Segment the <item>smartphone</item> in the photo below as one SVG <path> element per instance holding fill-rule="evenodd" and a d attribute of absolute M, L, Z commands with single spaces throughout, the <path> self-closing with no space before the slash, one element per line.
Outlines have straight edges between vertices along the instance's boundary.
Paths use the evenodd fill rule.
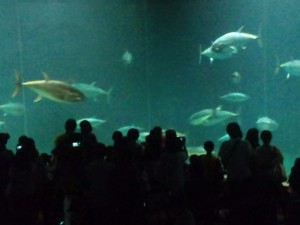
<path fill-rule="evenodd" d="M 72 145 L 74 147 L 78 147 L 80 144 L 80 142 L 73 142 Z"/>

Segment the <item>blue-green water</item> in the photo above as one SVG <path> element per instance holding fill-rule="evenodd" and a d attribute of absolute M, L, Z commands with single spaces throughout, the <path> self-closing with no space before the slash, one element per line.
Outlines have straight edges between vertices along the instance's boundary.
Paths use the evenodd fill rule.
<path fill-rule="evenodd" d="M 141 127 L 146 131 L 156 125 L 166 128 L 173 128 L 187 135 L 188 146 L 198 146 L 208 139 L 215 141 L 225 134 L 226 122 L 207 127 L 190 125 L 188 118 L 197 111 L 222 105 L 222 109 L 240 113 L 238 120 L 244 132 L 254 126 L 258 117 L 267 116 L 277 121 L 280 127 L 274 133 L 273 143 L 281 148 L 286 158 L 286 166 L 290 167 L 295 158 L 299 156 L 300 141 L 298 132 L 300 125 L 300 107 L 298 101 L 300 97 L 300 78 L 295 76 L 286 79 L 286 73 L 281 69 L 277 75 L 273 74 L 278 64 L 300 57 L 299 31 L 300 19 L 298 15 L 300 4 L 295 0 L 282 1 L 276 0 L 255 1 L 251 0 L 237 1 L 202 0 L 178 1 L 134 0 L 94 1 L 50 1 L 2 1 L 0 6 L 0 77 L 1 105 L 10 101 L 24 103 L 27 112 L 21 116 L 8 115 L 0 117 L 5 123 L 1 130 L 11 133 L 9 144 L 13 150 L 18 137 L 24 133 L 34 138 L 40 152 L 51 152 L 55 136 L 64 131 L 64 122 L 68 118 L 96 117 L 108 121 L 94 130 L 99 140 L 110 145 L 112 132 L 122 126 L 133 125 Z M 62 104 L 45 99 L 36 103 L 32 102 L 37 95 L 25 87 L 20 95 L 12 99 L 11 95 L 15 87 L 14 70 L 21 71 L 23 81 L 43 79 L 42 72 L 46 72 L 54 80 L 60 80 L 70 83 L 91 83 L 96 81 L 96 85 L 106 90 L 112 89 L 109 103 L 104 99 L 97 101 L 89 99 L 81 103 L 71 104 Z M 226 33 L 238 30 L 243 25 L 245 32 L 260 35 L 261 47 L 256 40 L 248 44 L 246 49 L 227 59 L 217 60 L 212 64 L 204 56 L 199 66 L 199 45 L 206 49 L 217 38 Z M 219 97 L 229 92 L 241 92 L 250 96 L 249 100 L 240 104 L 233 104 L 222 101 Z M 235 84 L 231 78 L 232 73 L 237 71 L 241 76 L 241 81 Z M 121 57 L 127 50 L 133 58 L 126 62 Z"/>

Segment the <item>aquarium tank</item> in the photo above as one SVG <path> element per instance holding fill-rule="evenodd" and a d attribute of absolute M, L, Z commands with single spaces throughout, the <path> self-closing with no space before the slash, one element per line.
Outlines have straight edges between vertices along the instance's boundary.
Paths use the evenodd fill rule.
<path fill-rule="evenodd" d="M 217 152 L 225 133 L 227 122 L 237 121 L 241 126 L 244 136 L 249 128 L 270 129 L 273 133 L 272 143 L 280 148 L 284 155 L 286 168 L 291 167 L 300 150 L 299 126 L 300 106 L 300 71 L 299 16 L 300 4 L 295 0 L 230 1 L 208 0 L 109 0 L 70 1 L 48 0 L 14 1 L 2 0 L 0 10 L 0 29 L 1 37 L 0 48 L 1 132 L 8 132 L 11 136 L 8 145 L 14 152 L 18 137 L 24 134 L 34 138 L 40 152 L 52 153 L 55 137 L 64 132 L 64 123 L 69 117 L 78 120 L 89 119 L 98 140 L 108 145 L 112 144 L 112 134 L 116 129 L 125 132 L 131 127 L 138 127 L 143 139 L 153 126 L 160 126 L 164 129 L 174 129 L 186 138 L 187 146 L 191 149 L 200 149 L 206 139 L 215 142 Z"/>

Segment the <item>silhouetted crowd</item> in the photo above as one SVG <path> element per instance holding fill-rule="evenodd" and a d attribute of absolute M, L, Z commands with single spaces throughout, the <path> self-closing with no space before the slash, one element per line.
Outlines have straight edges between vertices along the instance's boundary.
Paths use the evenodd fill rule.
<path fill-rule="evenodd" d="M 283 164 L 284 158 L 279 148 L 271 144 L 272 133 L 266 130 L 260 132 L 255 128 L 248 129 L 245 139 L 238 123 L 228 123 L 226 130 L 230 138 L 222 143 L 217 155 L 213 153 L 215 144 L 209 140 L 204 143 L 205 155 L 188 155 L 185 137 L 178 137 L 175 130 L 162 131 L 161 127 L 154 127 L 146 138 L 145 142 L 139 142 L 139 132 L 136 128 L 129 129 L 125 137 L 119 130 L 112 133 L 113 145 L 109 147 L 98 141 L 89 122 L 85 120 L 80 123 L 80 132 L 76 131 L 76 120 L 68 119 L 65 124 L 65 132 L 55 138 L 55 146 L 51 154 L 39 153 L 32 138 L 25 136 L 19 138 L 15 153 L 5 147 L 10 137 L 8 133 L 0 133 L 0 225 L 7 225 L 159 225 L 235 225 L 239 224 L 248 225 L 300 225 L 300 158 L 296 159 L 287 179 L 274 177 L 270 172 L 276 163 Z"/>

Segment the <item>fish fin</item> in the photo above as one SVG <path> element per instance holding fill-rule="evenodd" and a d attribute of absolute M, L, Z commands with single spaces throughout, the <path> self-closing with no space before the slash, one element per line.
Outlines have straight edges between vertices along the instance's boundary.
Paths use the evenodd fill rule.
<path fill-rule="evenodd" d="M 291 78 L 290 77 L 290 73 L 287 74 L 287 79 Z"/>
<path fill-rule="evenodd" d="M 34 100 L 34 102 L 38 102 L 42 100 L 42 96 L 38 95 Z"/>
<path fill-rule="evenodd" d="M 96 82 L 95 80 L 94 82 L 93 82 L 89 85 L 94 86 L 95 86 Z"/>
<path fill-rule="evenodd" d="M 113 90 L 112 86 L 107 92 L 107 103 L 110 104 L 111 100 L 111 93 Z"/>
<path fill-rule="evenodd" d="M 200 43 L 199 48 L 199 62 L 198 60 L 199 66 L 201 64 L 202 60 L 202 47 Z"/>
<path fill-rule="evenodd" d="M 221 110 L 222 109 L 222 105 L 219 105 L 218 108 L 217 106 L 215 110 Z"/>
<path fill-rule="evenodd" d="M 280 67 L 276 67 L 274 71 L 274 75 L 277 75 L 280 69 Z"/>
<path fill-rule="evenodd" d="M 242 32 L 242 31 L 244 27 L 244 25 L 240 27 L 237 31 L 238 32 Z"/>
<path fill-rule="evenodd" d="M 45 81 L 49 81 L 50 79 L 47 73 L 43 72 L 42 71 L 43 76 L 45 80 Z"/>
<path fill-rule="evenodd" d="M 14 92 L 13 91 L 12 97 L 14 97 L 19 94 L 20 91 L 22 87 L 22 81 L 20 73 L 17 71 L 15 71 L 16 86 Z"/>

